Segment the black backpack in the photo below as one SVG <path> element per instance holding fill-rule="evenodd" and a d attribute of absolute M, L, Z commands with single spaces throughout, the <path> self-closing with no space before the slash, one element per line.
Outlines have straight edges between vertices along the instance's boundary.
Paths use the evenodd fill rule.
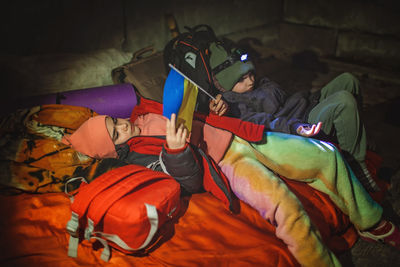
<path fill-rule="evenodd" d="M 209 25 L 201 24 L 191 28 L 189 27 L 184 27 L 187 31 L 179 34 L 179 35 L 168 42 L 164 49 L 164 61 L 166 72 L 169 73 L 170 69 L 169 64 L 171 64 L 202 88 L 213 96 L 218 94 L 213 82 L 209 62 L 209 44 L 218 40 L 212 28 Z M 205 93 L 199 92 L 196 108 L 197 111 L 208 111 L 208 103 L 210 99 Z"/>

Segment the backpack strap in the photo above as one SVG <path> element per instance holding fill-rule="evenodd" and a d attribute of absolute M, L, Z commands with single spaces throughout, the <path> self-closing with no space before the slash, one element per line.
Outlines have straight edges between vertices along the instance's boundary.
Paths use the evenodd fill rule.
<path fill-rule="evenodd" d="M 145 205 L 150 223 L 151 225 L 151 229 L 147 238 L 143 244 L 139 248 L 135 249 L 130 248 L 127 244 L 116 235 L 109 234 L 101 232 L 93 232 L 88 239 L 95 239 L 101 243 L 104 247 L 100 257 L 103 261 L 108 262 L 110 258 L 111 254 L 110 246 L 106 240 L 110 240 L 122 248 L 126 250 L 139 250 L 147 246 L 152 239 L 158 228 L 158 215 L 156 207 L 152 205 L 145 203 Z M 156 221 L 153 220 L 156 218 Z M 69 251 L 71 250 L 69 247 Z"/>
<path fill-rule="evenodd" d="M 111 254 L 111 251 L 109 246 L 106 240 L 95 236 L 91 238 L 98 240 L 98 241 L 102 244 L 104 248 L 101 255 L 101 259 L 106 262 L 108 262 L 110 258 Z"/>
<path fill-rule="evenodd" d="M 75 194 L 69 192 L 68 188 L 68 184 L 77 180 L 80 180 L 81 182 L 82 183 L 78 186 L 81 187 L 86 186 L 88 184 L 87 180 L 83 177 L 74 177 L 67 180 L 64 186 L 64 193 L 70 198 L 71 204 L 74 200 L 74 195 L 78 192 L 75 192 Z"/>
<path fill-rule="evenodd" d="M 146 239 L 140 247 L 136 248 L 132 248 L 127 245 L 118 235 L 108 234 L 103 232 L 97 231 L 92 234 L 89 239 L 95 239 L 101 242 L 104 248 L 101 255 L 101 259 L 107 262 L 110 257 L 110 249 L 107 240 L 109 240 L 116 244 L 123 249 L 130 251 L 140 250 L 146 247 L 150 242 L 153 238 L 158 229 L 158 224 L 159 224 L 157 208 L 153 205 L 148 204 L 144 203 L 149 221 L 151 227 L 148 235 Z"/>
<path fill-rule="evenodd" d="M 79 242 L 78 232 L 79 224 L 79 217 L 77 213 L 73 212 L 71 212 L 71 218 L 67 223 L 66 229 L 69 234 L 70 234 L 68 250 L 68 255 L 71 257 L 77 257 L 77 249 Z M 68 184 L 77 180 L 81 180 L 82 184 L 81 182 L 80 188 L 87 185 L 88 183 L 84 177 L 73 177 L 68 180 L 65 184 L 64 192 L 67 194 L 72 204 L 74 200 L 74 194 L 71 194 L 68 190 Z"/>

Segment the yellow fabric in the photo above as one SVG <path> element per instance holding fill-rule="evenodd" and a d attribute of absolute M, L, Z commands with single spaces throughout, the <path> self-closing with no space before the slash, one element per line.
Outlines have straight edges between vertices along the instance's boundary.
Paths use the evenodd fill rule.
<path fill-rule="evenodd" d="M 177 122 L 177 126 L 183 123 L 183 125 L 187 128 L 190 133 L 192 128 L 193 115 L 198 93 L 198 88 L 189 81 L 185 79 L 184 82 L 184 94 L 181 107 L 180 108 L 178 115 Z"/>

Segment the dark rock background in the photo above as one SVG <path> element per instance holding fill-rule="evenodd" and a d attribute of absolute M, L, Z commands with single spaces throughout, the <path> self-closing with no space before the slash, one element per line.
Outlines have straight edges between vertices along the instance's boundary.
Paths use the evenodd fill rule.
<path fill-rule="evenodd" d="M 258 64 L 258 73 L 266 75 L 289 91 L 308 89 L 317 90 L 334 77 L 343 72 L 351 72 L 360 79 L 365 96 L 364 116 L 367 132 L 377 151 L 383 158 L 383 164 L 379 175 L 392 183 L 384 204 L 385 214 L 399 224 L 400 206 L 400 42 L 400 4 L 395 0 L 353 0 L 349 1 L 263 0 L 246 1 L 240 0 L 200 0 L 194 1 L 172 0 L 158 1 L 114 0 L 43 0 L 33 1 L 16 0 L 2 2 L 0 12 L 0 71 L 2 100 L 99 86 L 112 84 L 111 70 L 130 61 L 134 52 L 145 47 L 152 46 L 155 51 L 161 51 L 171 36 L 167 18 L 173 16 L 176 20 L 179 30 L 184 31 L 184 27 L 205 23 L 213 27 L 218 36 L 231 39 L 246 47 Z M 400 266 L 400 253 L 392 248 L 378 244 L 371 244 L 360 240 L 348 254 L 340 255 L 344 266 Z"/>

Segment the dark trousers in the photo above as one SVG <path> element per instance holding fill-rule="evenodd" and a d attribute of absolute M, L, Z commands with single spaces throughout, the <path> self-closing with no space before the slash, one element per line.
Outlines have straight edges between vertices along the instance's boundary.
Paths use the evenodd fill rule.
<path fill-rule="evenodd" d="M 366 131 L 360 118 L 359 109 L 359 104 L 357 100 L 361 100 L 361 95 L 359 82 L 351 73 L 343 73 L 334 79 L 321 89 L 321 96 L 318 104 L 309 112 L 308 122 L 313 123 L 322 122 L 322 131 L 327 135 L 335 135 L 339 145 L 343 152 L 355 160 L 361 163 L 365 160 L 367 140 L 366 139 Z"/>

